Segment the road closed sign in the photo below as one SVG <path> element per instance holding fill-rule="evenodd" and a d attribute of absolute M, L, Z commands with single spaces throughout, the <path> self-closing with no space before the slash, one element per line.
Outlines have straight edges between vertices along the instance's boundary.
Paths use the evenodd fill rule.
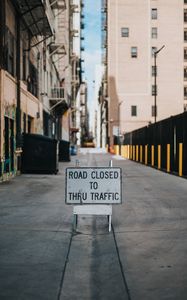
<path fill-rule="evenodd" d="M 99 167 L 87 168 L 82 167 L 80 168 L 66 168 L 66 185 L 65 198 L 66 204 L 120 204 L 122 201 L 122 185 L 121 183 L 122 179 L 121 168 L 110 168 L 112 167 L 104 168 Z"/>

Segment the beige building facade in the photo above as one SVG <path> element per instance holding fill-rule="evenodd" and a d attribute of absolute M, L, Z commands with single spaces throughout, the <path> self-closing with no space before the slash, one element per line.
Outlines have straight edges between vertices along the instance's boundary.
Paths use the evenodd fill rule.
<path fill-rule="evenodd" d="M 74 49 L 75 27 L 73 22 L 78 13 L 80 21 L 81 8 L 81 0 L 37 0 L 33 1 L 19 0 L 0 0 L 0 180 L 6 180 L 20 172 L 20 168 L 22 148 L 22 134 L 27 133 L 44 135 L 59 140 L 64 140 L 69 141 L 71 137 L 70 121 L 72 117 L 71 109 L 75 104 L 76 97 L 81 83 L 80 49 Z M 76 38 L 80 41 L 80 31 Z"/>
<path fill-rule="evenodd" d="M 107 96 L 109 107 L 109 114 L 108 118 L 109 126 L 109 136 L 120 135 L 155 122 L 173 115 L 179 114 L 185 110 L 186 104 L 187 89 L 185 73 L 185 67 L 186 63 L 185 54 L 185 29 L 185 21 L 185 9 L 187 9 L 187 5 L 184 0 L 110 0 L 105 2 L 107 13 L 107 40 L 106 44 L 107 52 Z"/>

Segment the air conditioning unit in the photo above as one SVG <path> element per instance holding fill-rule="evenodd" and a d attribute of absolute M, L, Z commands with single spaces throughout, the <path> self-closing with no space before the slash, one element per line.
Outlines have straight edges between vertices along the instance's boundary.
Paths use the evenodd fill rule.
<path fill-rule="evenodd" d="M 70 7 L 72 12 L 79 12 L 76 10 L 80 7 L 78 5 L 74 4 L 72 4 L 71 7 Z"/>

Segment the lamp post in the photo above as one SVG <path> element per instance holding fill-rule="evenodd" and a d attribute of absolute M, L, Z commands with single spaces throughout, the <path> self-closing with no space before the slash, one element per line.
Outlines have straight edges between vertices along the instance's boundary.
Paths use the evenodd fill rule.
<path fill-rule="evenodd" d="M 121 144 L 120 137 L 121 132 L 120 127 L 120 108 L 121 104 L 125 101 L 123 100 L 119 102 L 118 105 L 118 139 L 119 149 L 119 154 L 122 154 L 120 152 L 121 152 L 120 148 Z"/>
<path fill-rule="evenodd" d="M 155 51 L 154 52 L 154 84 L 155 88 L 154 95 L 154 121 L 156 124 L 157 110 L 157 66 L 156 62 L 158 61 L 156 61 L 158 53 L 166 46 L 164 44 L 159 50 Z"/>

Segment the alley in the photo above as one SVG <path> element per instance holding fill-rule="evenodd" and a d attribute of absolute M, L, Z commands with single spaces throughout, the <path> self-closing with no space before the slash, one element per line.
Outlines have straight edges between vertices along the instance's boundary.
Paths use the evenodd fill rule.
<path fill-rule="evenodd" d="M 120 157 L 100 152 L 91 151 L 82 151 L 76 156 L 72 156 L 70 163 L 60 163 L 58 175 L 25 175 L 17 176 L 12 180 L 0 184 L 0 300 L 60 300 L 64 299 L 107 300 L 119 299 L 146 300 L 160 300 L 164 299 L 182 300 L 186 299 L 187 289 L 187 264 L 186 260 L 187 244 L 187 221 L 186 217 L 187 207 L 187 181 L 182 178 L 170 175 Z M 66 205 L 64 200 L 65 186 L 65 168 L 71 166 L 75 166 L 77 159 L 80 166 L 108 166 L 111 159 L 113 160 L 113 166 L 122 168 L 123 200 L 122 205 L 113 206 L 112 225 L 112 232 L 108 232 L 107 218 L 102 216 L 97 217 L 83 216 L 79 218 L 76 232 L 72 232 L 72 205 Z"/>

